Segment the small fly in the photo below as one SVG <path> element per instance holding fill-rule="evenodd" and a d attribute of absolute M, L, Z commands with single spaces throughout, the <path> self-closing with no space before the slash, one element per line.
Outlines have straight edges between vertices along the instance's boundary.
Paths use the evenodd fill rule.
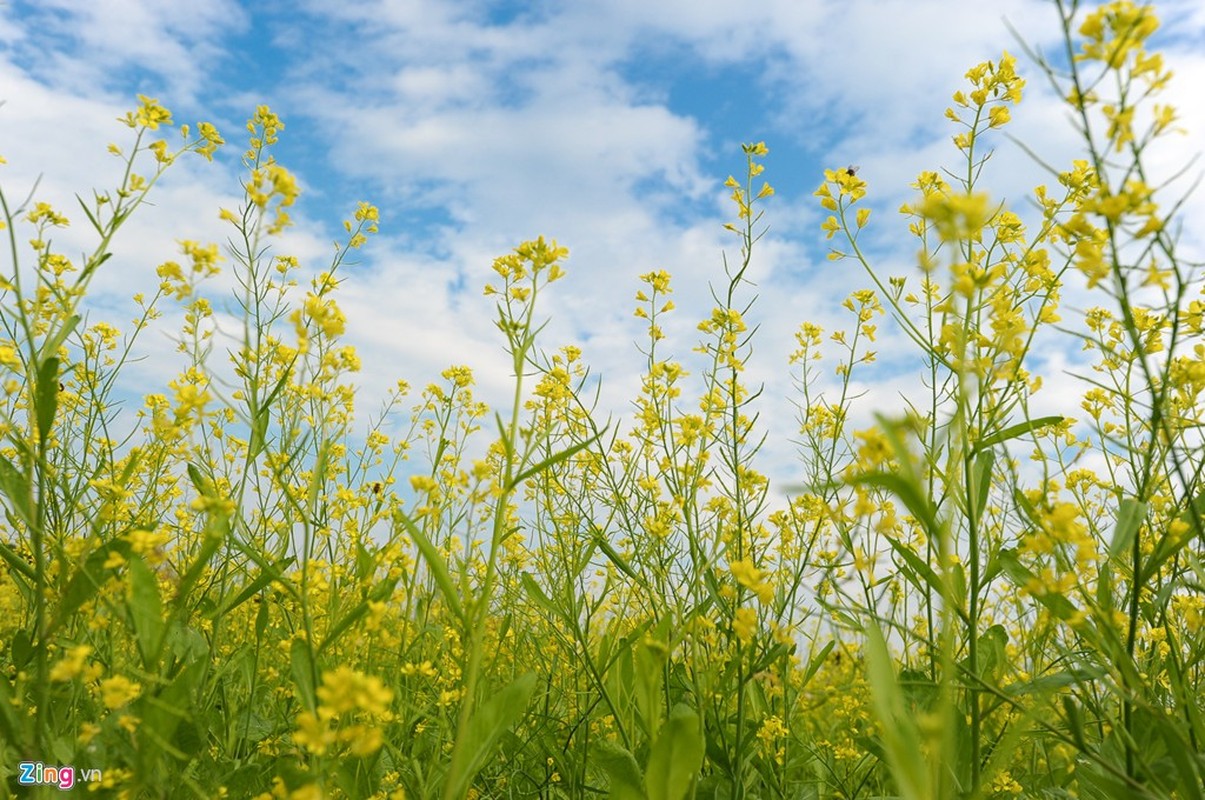
<path fill-rule="evenodd" d="M 850 176 L 855 176 L 860 169 L 860 166 L 856 165 L 848 165 L 845 169 L 846 174 Z"/>

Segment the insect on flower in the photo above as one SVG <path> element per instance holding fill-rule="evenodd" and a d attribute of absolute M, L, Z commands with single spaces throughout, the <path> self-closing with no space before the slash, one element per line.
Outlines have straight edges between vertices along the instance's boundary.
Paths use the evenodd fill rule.
<path fill-rule="evenodd" d="M 848 165 L 844 171 L 850 176 L 855 176 L 860 169 L 860 166 L 856 165 Z"/>

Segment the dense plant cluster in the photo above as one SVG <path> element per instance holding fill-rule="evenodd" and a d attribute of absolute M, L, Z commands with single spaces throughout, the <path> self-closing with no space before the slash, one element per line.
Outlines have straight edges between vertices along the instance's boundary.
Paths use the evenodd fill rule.
<path fill-rule="evenodd" d="M 828 333 L 804 320 L 796 336 L 802 485 L 778 508 L 756 460 L 763 438 L 744 371 L 757 329 L 747 279 L 771 186 L 762 179 L 765 144 L 746 144 L 743 177 L 728 179 L 741 258 L 727 267 L 689 364 L 666 357 L 662 322 L 675 311 L 669 274 L 643 274 L 635 312 L 647 325 L 642 382 L 630 423 L 599 420 L 581 350 L 540 348 L 537 300 L 564 272 L 567 249 L 539 237 L 493 262 L 498 331 L 516 377 L 510 407 L 493 410 L 475 398 L 471 370 L 453 365 L 412 399 L 404 381 L 366 432 L 353 413 L 357 351 L 342 342 L 344 259 L 377 231 L 378 209 L 361 203 L 329 268 L 304 281 L 298 259 L 269 250 L 299 193 L 292 175 L 270 155 L 284 124 L 265 106 L 250 120 L 243 205 L 220 213 L 231 227 L 228 247 L 183 240 L 130 330 L 82 322 L 82 304 L 121 227 L 176 159 L 225 144 L 213 125 L 184 126 L 178 149 L 156 136 L 173 115 L 149 97 L 123 120 L 135 132 L 120 186 L 80 204 L 97 246 L 77 262 L 53 248 L 66 214 L 42 202 L 2 206 L 11 259 L 0 281 L 0 794 L 26 796 L 23 762 L 59 769 L 40 791 L 57 792 L 68 768 L 103 797 L 306 798 L 547 797 L 686 798 L 1202 797 L 1205 593 L 1200 392 L 1205 388 L 1203 282 L 1176 252 L 1176 202 L 1147 180 L 1144 152 L 1175 129 L 1175 110 L 1155 101 L 1171 75 L 1145 44 L 1158 25 L 1152 9 L 1117 0 L 1080 18 L 1059 3 L 1067 45 L 1064 71 L 1036 59 L 1075 115 L 1086 154 L 1035 192 L 1032 224 L 980 187 L 992 131 L 1007 125 L 1025 86 L 1011 55 L 971 68 L 949 111 L 958 166 L 917 177 L 917 198 L 903 207 L 920 252 L 915 274 L 884 277 L 858 241 L 870 222 L 866 183 L 853 168 L 829 170 L 816 193 L 834 258 L 860 262 L 870 283 L 846 298 L 850 328 Z M 872 362 L 879 323 L 887 320 L 915 346 L 924 380 L 907 413 L 854 430 L 853 379 Z M 132 430 L 112 402 L 142 333 L 168 303 L 182 306 L 181 371 L 160 393 L 146 394 Z M 1092 355 L 1081 398 L 1056 416 L 1029 413 L 1044 380 L 1033 343 L 1059 330 Z M 219 322 L 204 281 L 222 269 L 234 269 L 237 330 Z M 1095 304 L 1081 312 L 1063 308 L 1062 296 L 1078 285 Z M 820 391 L 822 369 L 836 375 L 836 391 Z"/>

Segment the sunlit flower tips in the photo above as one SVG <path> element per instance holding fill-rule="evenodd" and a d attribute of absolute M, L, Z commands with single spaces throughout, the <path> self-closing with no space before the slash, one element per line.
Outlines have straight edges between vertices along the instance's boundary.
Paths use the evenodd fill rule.
<path fill-rule="evenodd" d="M 138 108 L 129 112 L 118 120 L 132 128 L 144 128 L 150 130 L 157 130 L 160 125 L 170 126 L 172 122 L 171 112 L 159 104 L 158 100 L 139 94 L 137 97 L 140 104 Z"/>
<path fill-rule="evenodd" d="M 361 201 L 358 205 L 354 218 L 358 221 L 378 222 L 380 217 L 379 208 L 366 202 Z"/>
<path fill-rule="evenodd" d="M 840 224 L 835 216 L 829 216 L 823 224 L 822 222 L 821 229 L 826 233 L 826 239 L 831 239 L 841 228 Z"/>
<path fill-rule="evenodd" d="M 69 220 L 64 216 L 56 212 L 50 204 L 46 202 L 37 202 L 32 210 L 27 213 L 26 219 L 33 224 L 47 224 L 59 227 L 65 227 L 69 225 Z"/>

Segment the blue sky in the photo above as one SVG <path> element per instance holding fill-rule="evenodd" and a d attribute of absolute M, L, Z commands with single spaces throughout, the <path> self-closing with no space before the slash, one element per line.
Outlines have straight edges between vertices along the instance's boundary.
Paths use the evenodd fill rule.
<path fill-rule="evenodd" d="M 828 263 L 813 192 L 825 167 L 860 164 L 876 214 L 869 242 L 884 274 L 912 275 L 914 248 L 895 209 L 912 195 L 907 187 L 919 171 L 955 162 L 944 110 L 967 68 L 1008 48 L 1030 83 L 1010 132 L 1053 164 L 1066 164 L 1078 153 L 1065 114 L 1006 27 L 1005 19 L 1032 45 L 1051 52 L 1059 45 L 1056 12 L 1045 0 L 972 3 L 956 0 L 583 0 L 529 3 L 446 0 L 258 2 L 147 0 L 9 0 L 0 10 L 0 150 L 9 162 L 0 174 L 10 198 L 22 197 L 40 175 L 39 197 L 71 210 L 73 194 L 114 184 L 118 164 L 104 148 L 129 132 L 115 121 L 142 93 L 161 99 L 179 122 L 213 121 L 230 142 L 213 165 L 181 163 L 115 244 L 115 256 L 96 283 L 95 308 L 118 324 L 129 316 L 132 287 L 151 289 L 154 265 L 177 256 L 176 239 L 225 240 L 216 210 L 236 204 L 245 120 L 264 102 L 287 123 L 276 157 L 297 174 L 305 191 L 275 252 L 297 254 L 312 272 L 325 267 L 341 221 L 364 199 L 382 208 L 381 231 L 346 275 L 341 301 L 363 360 L 361 407 L 366 418 L 399 376 L 421 388 L 449 364 L 470 364 L 486 399 L 502 400 L 509 377 L 482 287 L 494 257 L 541 233 L 570 247 L 569 274 L 548 296 L 545 348 L 577 343 L 603 382 L 603 406 L 623 415 L 638 383 L 641 322 L 632 316 L 638 274 L 661 268 L 673 273 L 678 310 L 666 324 L 671 352 L 687 360 L 709 308 L 708 282 L 723 280 L 721 252 L 736 258 L 737 244 L 720 226 L 733 215 L 722 181 L 743 168 L 740 143 L 764 139 L 770 148 L 765 177 L 776 187 L 755 267 L 761 328 L 749 379 L 766 383 L 763 417 L 774 428 L 771 473 L 789 474 L 793 390 L 786 360 L 797 325 L 809 319 L 831 330 L 848 324 L 839 302 L 868 281 L 851 263 Z M 1166 174 L 1205 147 L 1205 11 L 1196 0 L 1159 3 L 1165 29 L 1158 42 L 1178 76 L 1171 95 L 1189 132 L 1153 155 L 1152 165 Z M 1003 136 L 985 179 L 994 197 L 1021 203 L 1031 187 L 1051 180 Z M 898 391 L 914 383 L 901 341 L 879 347 L 886 370 L 865 387 L 864 413 L 899 408 Z M 165 335 L 145 339 L 140 377 L 165 384 L 178 367 Z M 1049 403 L 1075 382 L 1057 373 L 1076 357 L 1072 347 L 1045 353 L 1056 378 Z M 1197 195 L 1185 213 L 1200 220 L 1205 206 Z M 59 243 L 80 235 L 77 251 L 88 245 L 78 224 Z M 1184 243 L 1201 253 L 1199 228 Z"/>

